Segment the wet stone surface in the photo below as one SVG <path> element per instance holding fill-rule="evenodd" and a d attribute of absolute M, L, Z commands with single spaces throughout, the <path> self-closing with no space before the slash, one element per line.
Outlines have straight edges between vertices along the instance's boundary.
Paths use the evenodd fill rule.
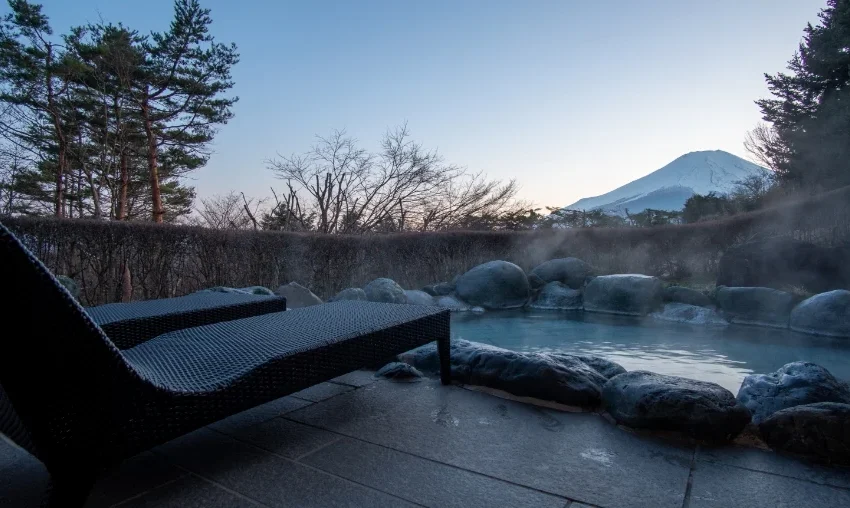
<path fill-rule="evenodd" d="M 333 507 L 421 506 L 436 507 L 598 507 L 611 508 L 696 506 L 701 507 L 849 506 L 850 482 L 847 470 L 815 466 L 769 452 L 728 446 L 697 450 L 684 442 L 677 444 L 621 430 L 596 414 L 559 412 L 429 380 L 411 384 L 377 380 L 361 385 L 359 372 L 350 390 L 316 403 L 301 400 L 302 408 L 292 410 L 292 402 L 269 402 L 259 422 L 203 429 L 143 454 L 102 476 L 87 506 L 174 507 L 310 506 Z M 34 459 L 0 438 L 0 507 L 37 506 L 47 482 L 46 470 Z"/>
<path fill-rule="evenodd" d="M 520 353 L 483 344 L 460 340 L 454 340 L 451 347 L 451 376 L 458 382 L 503 390 L 515 395 L 532 397 L 575 406 L 597 406 L 601 400 L 601 389 L 611 374 L 622 371 L 622 367 L 603 358 L 552 353 Z M 398 356 L 400 360 L 428 372 L 438 372 L 439 364 L 436 345 L 430 344 Z"/>

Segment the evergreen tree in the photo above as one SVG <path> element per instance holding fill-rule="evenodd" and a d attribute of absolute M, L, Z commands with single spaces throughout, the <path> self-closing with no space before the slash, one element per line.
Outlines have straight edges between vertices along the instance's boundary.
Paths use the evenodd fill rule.
<path fill-rule="evenodd" d="M 768 135 L 756 136 L 755 146 L 750 149 L 769 159 L 772 167 L 784 183 L 807 189 L 821 190 L 850 183 L 850 161 L 847 157 L 850 140 L 850 98 L 847 88 L 850 83 L 850 0 L 827 0 L 827 6 L 819 14 L 820 23 L 814 26 L 810 24 L 804 29 L 804 39 L 788 64 L 789 72 L 765 76 L 769 88 L 774 97 L 756 101 L 762 111 L 764 120 L 771 123 L 774 130 Z"/>
<path fill-rule="evenodd" d="M 69 56 L 62 45 L 50 40 L 53 33 L 46 15 L 42 14 L 41 6 L 22 0 L 8 0 L 12 13 L 5 16 L 0 24 L 0 101 L 10 107 L 0 124 L 5 136 L 12 138 L 14 143 L 39 147 L 49 152 L 53 160 L 42 164 L 41 169 L 52 173 L 54 184 L 54 215 L 62 217 L 65 212 L 65 179 L 67 175 L 70 143 L 68 98 L 78 66 Z"/>
<path fill-rule="evenodd" d="M 171 221 L 191 213 L 195 190 L 182 184 L 184 174 L 205 165 L 208 157 L 205 149 L 215 133 L 214 126 L 229 120 L 234 99 L 222 96 L 232 86 L 230 69 L 237 59 L 234 47 L 217 44 L 208 33 L 210 11 L 200 8 L 196 0 L 176 0 L 175 17 L 168 32 L 143 36 L 123 25 L 99 24 L 73 28 L 65 36 L 55 36 L 40 6 L 21 0 L 9 0 L 11 13 L 3 17 L 0 26 L 0 137 L 0 164 L 0 197 L 8 213 L 51 213 L 58 216 Z M 15 163 L 4 163 L 14 151 Z"/>
<path fill-rule="evenodd" d="M 209 9 L 202 9 L 197 0 L 175 0 L 175 17 L 168 31 L 151 35 L 151 40 L 143 43 L 145 58 L 140 70 L 140 79 L 134 83 L 133 95 L 139 108 L 147 144 L 146 151 L 152 199 L 152 214 L 154 222 L 162 222 L 164 213 L 161 183 L 164 164 L 159 160 L 160 148 L 168 149 L 171 175 L 179 175 L 202 166 L 208 158 L 205 148 L 215 134 L 214 125 L 226 123 L 232 116 L 231 107 L 239 98 L 222 96 L 232 87 L 231 68 L 239 61 L 235 45 L 218 44 L 209 33 L 209 26 L 212 22 Z"/>
<path fill-rule="evenodd" d="M 682 213 L 682 218 L 685 223 L 693 223 L 708 219 L 717 218 L 734 213 L 734 207 L 729 198 L 724 195 L 719 195 L 713 191 L 705 195 L 695 194 L 688 199 L 685 204 Z"/>
<path fill-rule="evenodd" d="M 82 84 L 77 95 L 77 106 L 80 113 L 79 122 L 88 135 L 88 145 L 81 141 L 78 148 L 81 153 L 80 161 L 92 192 L 95 217 L 102 217 L 103 204 L 109 207 L 109 216 L 119 220 L 127 219 L 128 196 L 132 158 L 141 154 L 143 134 L 141 127 L 141 120 L 131 100 L 131 87 L 138 74 L 143 57 L 140 46 L 145 39 L 122 25 L 101 24 L 80 28 L 75 28 L 66 40 L 84 66 L 85 72 L 81 78 Z M 106 198 L 101 198 L 101 190 L 105 190 Z"/>

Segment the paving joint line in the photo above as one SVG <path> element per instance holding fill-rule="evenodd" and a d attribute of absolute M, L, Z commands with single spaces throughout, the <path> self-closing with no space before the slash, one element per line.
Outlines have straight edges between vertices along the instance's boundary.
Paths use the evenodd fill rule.
<path fill-rule="evenodd" d="M 850 486 L 841 486 L 831 483 L 827 483 L 774 472 L 757 469 L 733 464 L 721 461 L 708 459 L 698 459 L 698 461 L 710 464 L 739 469 L 752 472 L 758 473 L 809 483 L 816 485 L 834 488 L 842 490 L 846 490 L 850 491 Z M 850 474 L 850 470 L 846 471 L 842 471 L 846 474 Z"/>
<path fill-rule="evenodd" d="M 320 473 L 326 475 L 337 478 L 343 481 L 357 485 L 372 491 L 378 492 L 403 501 L 425 508 L 427 508 L 427 506 L 407 498 L 356 481 L 316 467 L 282 455 L 278 453 L 271 451 L 239 438 L 240 437 L 233 436 L 211 429 L 215 432 L 246 446 L 253 448 L 262 453 L 265 453 L 291 463 Z M 329 444 L 338 442 L 341 438 L 340 437 Z M 325 446 L 323 446 L 312 451 L 317 451 Z M 197 473 L 190 471 L 188 472 L 201 476 Z"/>
<path fill-rule="evenodd" d="M 280 416 L 290 421 L 328 432 L 347 438 L 414 457 L 424 460 L 483 477 L 530 490 L 564 499 L 573 502 L 584 503 L 583 501 L 572 499 L 565 495 L 508 480 L 448 463 L 389 446 L 369 441 L 361 438 L 318 426 L 313 424 L 291 419 L 285 415 Z"/>
<path fill-rule="evenodd" d="M 112 504 L 108 506 L 111 508 L 119 507 L 131 501 L 135 500 L 152 492 L 158 489 L 165 487 L 182 479 L 190 474 L 186 471 L 181 469 L 181 474 L 177 477 L 160 484 L 156 486 Z"/>
<path fill-rule="evenodd" d="M 693 484 L 693 480 L 696 463 L 699 450 L 699 445 L 697 444 L 694 449 L 690 462 L 689 467 L 689 472 L 686 484 L 686 486 L 683 498 L 682 508 L 689 508 L 690 504 L 690 500 Z"/>

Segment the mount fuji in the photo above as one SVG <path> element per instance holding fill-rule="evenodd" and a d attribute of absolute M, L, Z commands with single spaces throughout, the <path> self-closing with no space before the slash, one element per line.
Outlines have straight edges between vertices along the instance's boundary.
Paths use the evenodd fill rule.
<path fill-rule="evenodd" d="M 600 196 L 584 198 L 564 208 L 571 210 L 587 210 L 600 209 L 608 213 L 624 215 L 627 209 L 630 213 L 640 212 L 648 208 L 660 210 L 677 211 L 682 209 L 688 198 L 695 194 L 705 194 L 712 192 L 723 194 L 731 192 L 737 182 L 751 175 L 763 175 L 768 171 L 757 165 L 724 151 L 717 150 L 692 152 L 680 157 L 663 167 L 647 175 Z"/>

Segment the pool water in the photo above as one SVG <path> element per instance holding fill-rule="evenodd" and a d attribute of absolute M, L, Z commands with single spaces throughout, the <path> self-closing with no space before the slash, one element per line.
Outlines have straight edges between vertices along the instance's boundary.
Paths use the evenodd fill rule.
<path fill-rule="evenodd" d="M 850 381 L 850 340 L 811 336 L 788 331 L 745 326 L 705 327 L 663 322 L 648 318 L 625 317 L 591 313 L 518 310 L 478 314 L 458 313 L 452 316 L 452 338 L 485 343 L 512 350 L 526 352 L 560 352 L 598 355 L 616 362 L 628 370 L 647 370 L 658 373 L 714 382 L 736 394 L 744 377 L 752 373 L 769 373 L 789 362 L 805 360 L 822 365 L 838 378 Z"/>

